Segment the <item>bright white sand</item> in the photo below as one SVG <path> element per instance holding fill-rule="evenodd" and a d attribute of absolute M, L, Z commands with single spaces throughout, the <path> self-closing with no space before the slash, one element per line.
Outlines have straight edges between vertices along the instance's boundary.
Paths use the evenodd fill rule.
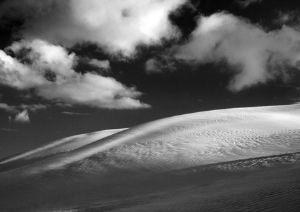
<path fill-rule="evenodd" d="M 219 110 L 181 115 L 151 122 L 127 129 L 101 131 L 84 135 L 75 136 L 57 141 L 44 147 L 25 153 L 2 162 L 7 165 L 12 161 L 17 162 L 21 160 L 36 159 L 35 163 L 28 165 L 23 169 L 23 173 L 37 173 L 43 171 L 64 168 L 71 164 L 83 171 L 101 172 L 105 169 L 113 168 L 128 169 L 145 169 L 157 171 L 164 171 L 221 162 L 295 152 L 300 151 L 300 105 L 242 108 Z M 43 159 L 46 155 L 49 158 Z"/>

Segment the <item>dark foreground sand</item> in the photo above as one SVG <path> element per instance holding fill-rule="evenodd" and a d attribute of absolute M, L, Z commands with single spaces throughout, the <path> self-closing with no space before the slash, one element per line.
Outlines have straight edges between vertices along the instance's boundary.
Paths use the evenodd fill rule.
<path fill-rule="evenodd" d="M 107 174 L 91 173 L 83 173 L 72 167 L 61 170 L 51 171 L 38 175 L 22 177 L 12 173 L 8 174 L 4 172 L 0 173 L 0 211 L 130 211 L 219 211 L 300 211 L 300 153 L 230 162 L 161 173 L 145 170 L 110 170 Z"/>

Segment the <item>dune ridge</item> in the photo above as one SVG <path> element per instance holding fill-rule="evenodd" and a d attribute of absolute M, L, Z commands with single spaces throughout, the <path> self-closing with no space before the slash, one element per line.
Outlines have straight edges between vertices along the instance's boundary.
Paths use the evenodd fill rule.
<path fill-rule="evenodd" d="M 102 171 L 109 168 L 118 169 L 148 169 L 156 171 L 162 171 L 185 168 L 195 166 L 243 159 L 295 152 L 300 151 L 300 105 L 294 105 L 227 109 L 202 112 L 175 116 L 139 125 L 128 129 L 108 130 L 66 138 L 40 148 L 0 162 L 0 168 L 4 163 L 7 167 L 11 161 L 37 159 L 34 163 L 16 168 L 21 172 L 31 174 L 49 170 L 65 168 L 70 165 L 85 171 Z"/>
<path fill-rule="evenodd" d="M 0 163 L 0 211 L 147 211 L 229 211 L 299 211 L 300 193 L 299 177 L 300 171 L 300 104 L 293 105 L 217 110 L 181 115 L 150 122 L 126 129 L 101 131 L 65 138 L 28 152 L 6 159 Z"/>

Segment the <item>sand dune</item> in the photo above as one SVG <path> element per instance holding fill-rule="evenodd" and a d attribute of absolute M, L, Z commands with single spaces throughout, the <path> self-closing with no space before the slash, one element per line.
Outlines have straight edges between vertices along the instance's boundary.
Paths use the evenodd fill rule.
<path fill-rule="evenodd" d="M 104 131 L 67 138 L 24 154 L 2 161 L 0 164 L 8 166 L 13 161 L 28 160 L 34 158 L 41 158 L 30 165 L 20 169 L 25 173 L 32 173 L 65 167 L 71 164 L 85 170 L 100 171 L 105 168 L 135 169 L 140 168 L 155 170 L 167 170 L 178 169 L 207 164 L 228 161 L 300 151 L 300 105 L 287 106 L 244 108 L 221 110 L 195 113 L 172 117 L 148 123 L 127 129 Z"/>
<path fill-rule="evenodd" d="M 171 117 L 143 124 L 127 129 L 101 131 L 67 138 L 49 144 L 43 147 L 12 157 L 0 162 L 0 196 L 5 198 L 0 199 L 0 209 L 30 211 L 62 210 L 81 211 L 89 210 L 102 211 L 112 210 L 129 211 L 196 211 L 200 208 L 205 211 L 220 211 L 222 206 L 224 211 L 234 211 L 235 208 L 226 206 L 230 200 L 230 195 L 234 196 L 237 209 L 253 210 L 257 207 L 262 207 L 278 200 L 287 201 L 294 205 L 291 209 L 297 211 L 297 197 L 300 192 L 299 181 L 300 124 L 300 104 L 285 106 L 240 108 L 202 112 Z M 266 211 L 279 210 L 280 205 L 272 205 L 268 208 L 262 208 Z M 264 203 L 260 201 L 260 196 L 266 198 Z M 273 196 L 267 192 L 274 192 Z M 260 189 L 266 189 L 265 193 Z M 207 193 L 206 197 L 203 192 Z"/>
<path fill-rule="evenodd" d="M 105 130 L 97 132 L 78 135 L 73 136 L 65 138 L 52 142 L 51 143 L 36 149 L 15 156 L 2 161 L 0 161 L 0 164 L 6 164 L 15 161 L 24 159 L 26 160 L 34 158 L 44 157 L 50 155 L 58 154 L 59 153 L 68 152 L 89 144 L 95 141 L 103 138 L 118 132 L 125 130 L 126 129 L 113 129 L 111 130 Z"/>

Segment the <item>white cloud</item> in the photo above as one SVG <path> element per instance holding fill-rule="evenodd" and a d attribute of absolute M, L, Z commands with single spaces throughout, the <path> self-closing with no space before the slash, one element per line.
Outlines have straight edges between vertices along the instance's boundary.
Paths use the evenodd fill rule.
<path fill-rule="evenodd" d="M 15 116 L 14 121 L 20 123 L 30 123 L 30 119 L 29 114 L 27 110 L 23 110 L 23 111 L 19 113 Z"/>
<path fill-rule="evenodd" d="M 154 58 L 150 58 L 150 59 L 146 61 L 145 65 L 145 69 L 147 73 L 160 73 L 162 71 L 161 64 L 161 63 Z"/>
<path fill-rule="evenodd" d="M 96 43 L 105 50 L 110 53 L 116 54 L 121 53 L 126 56 L 130 56 L 135 53 L 135 49 L 139 44 L 148 45 L 159 44 L 162 39 L 166 39 L 173 38 L 178 32 L 170 22 L 168 17 L 170 13 L 187 1 L 185 0 L 67 0 L 63 1 L 59 0 L 43 0 L 42 4 L 40 0 L 26 0 L 21 2 L 18 0 L 8 0 L 0 12 L 0 17 L 8 14 L 13 17 L 13 14 L 26 16 L 28 21 L 22 34 L 27 38 L 41 38 L 56 43 L 62 43 L 65 45 L 71 45 L 82 42 L 89 42 Z"/>
<path fill-rule="evenodd" d="M 296 11 L 279 11 L 278 13 L 278 17 L 273 22 L 276 24 L 281 26 L 284 25 L 296 26 L 299 25 L 300 21 L 300 15 L 299 11 L 295 10 Z"/>
<path fill-rule="evenodd" d="M 54 99 L 62 101 L 67 103 L 74 104 L 81 104 L 96 107 L 108 108 L 115 109 L 134 109 L 138 108 L 149 107 L 149 106 L 140 102 L 140 101 L 134 98 L 140 96 L 140 93 L 133 88 L 128 88 L 123 85 L 112 78 L 108 77 L 104 77 L 97 75 L 88 73 L 83 75 L 79 75 L 76 77 L 61 84 L 46 85 L 41 87 L 37 90 L 37 93 L 47 99 Z"/>
<path fill-rule="evenodd" d="M 40 74 L 34 72 L 27 66 L 21 63 L 5 53 L 4 51 L 0 50 L 0 83 L 6 85 L 14 87 L 20 89 L 24 89 L 29 88 L 33 86 L 37 86 L 43 84 L 44 80 Z"/>
<path fill-rule="evenodd" d="M 29 123 L 30 123 L 29 111 L 30 112 L 35 112 L 38 110 L 42 110 L 47 108 L 47 106 L 45 105 L 37 104 L 25 105 L 27 104 L 15 105 L 9 105 L 6 103 L 0 103 L 0 110 L 3 110 L 11 114 L 8 117 L 9 122 Z"/>
<path fill-rule="evenodd" d="M 47 99 L 69 104 L 79 104 L 102 108 L 107 108 L 120 109 L 139 108 L 150 107 L 142 103 L 136 99 L 141 93 L 135 90 L 135 88 L 129 88 L 114 79 L 110 77 L 105 77 L 92 73 L 81 74 L 74 71 L 74 67 L 77 63 L 77 56 L 73 53 L 68 53 L 63 47 L 51 44 L 41 40 L 33 40 L 31 41 L 25 41 L 17 42 L 6 48 L 15 54 L 16 58 L 9 56 L 3 51 L 0 52 L 0 83 L 9 86 L 19 89 L 26 89 L 31 88 L 35 90 L 36 94 Z M 18 57 L 26 61 L 26 63 L 21 63 Z M 24 55 L 22 52 L 26 50 Z"/>
<path fill-rule="evenodd" d="M 177 69 L 178 68 L 178 64 L 176 60 L 171 56 L 167 55 L 159 55 L 159 56 L 152 58 L 148 59 L 145 64 L 145 69 L 146 73 L 151 74 L 165 72 L 171 72 Z"/>
<path fill-rule="evenodd" d="M 26 110 L 30 111 L 35 112 L 39 110 L 43 110 L 47 108 L 47 107 L 46 105 L 38 104 L 30 104 L 32 105 L 21 104 L 20 106 L 16 106 L 24 110 Z"/>
<path fill-rule="evenodd" d="M 0 103 L 0 110 L 3 110 L 7 112 L 17 114 L 15 113 L 20 113 L 20 112 L 25 110 L 35 112 L 39 110 L 42 110 L 47 108 L 47 106 L 46 105 L 38 104 L 32 104 L 26 105 L 28 104 L 14 105 L 9 105 L 6 103 Z"/>
<path fill-rule="evenodd" d="M 169 20 L 169 14 L 187 1 L 185 0 L 66 0 L 22 0 L 7 0 L 0 6 L 0 17 L 4 22 L 5 18 L 21 18 L 26 21 L 18 35 L 25 40 L 14 43 L 4 51 L 0 50 L 0 84 L 10 86 L 20 90 L 31 89 L 38 95 L 44 98 L 66 104 L 81 104 L 95 107 L 120 109 L 125 108 L 144 108 L 150 106 L 140 102 L 137 98 L 142 94 L 135 89 L 128 87 L 110 77 L 105 77 L 95 73 L 80 74 L 75 72 L 74 68 L 78 62 L 77 55 L 67 52 L 64 47 L 69 47 L 79 43 L 94 43 L 108 53 L 127 57 L 134 56 L 139 45 L 159 45 L 163 40 L 176 38 L 180 34 L 178 30 Z M 88 64 L 104 70 L 110 69 L 110 64 L 108 60 L 91 59 Z M 7 54 L 8 50 L 15 54 Z"/>
<path fill-rule="evenodd" d="M 39 39 L 31 40 L 30 41 L 24 40 L 21 42 L 14 42 L 11 46 L 6 49 L 13 51 L 17 55 L 22 53 L 22 50 L 26 50 L 25 54 L 20 56 L 25 57 L 26 61 L 29 61 L 31 71 L 33 68 L 36 74 L 42 76 L 43 84 L 45 84 L 45 79 L 43 76 L 49 71 L 50 71 L 56 74 L 56 81 L 61 82 L 68 78 L 72 77 L 74 74 L 73 67 L 77 64 L 77 59 L 74 53 L 68 53 L 62 46 L 54 45 Z"/>
<path fill-rule="evenodd" d="M 13 113 L 17 113 L 18 111 L 16 107 L 15 106 L 11 106 L 5 103 L 0 103 L 0 109 L 5 111 L 8 112 Z"/>
<path fill-rule="evenodd" d="M 191 36 L 190 40 L 186 43 L 175 48 L 175 56 L 179 59 L 197 63 L 201 63 L 225 61 L 236 69 L 236 75 L 229 86 L 231 90 L 237 91 L 242 89 L 259 83 L 263 83 L 285 73 L 284 69 L 289 66 L 299 69 L 300 55 L 300 32 L 288 26 L 283 26 L 280 30 L 270 31 L 268 32 L 259 26 L 251 24 L 247 21 L 229 14 L 223 13 L 218 13 L 207 17 L 202 17 L 199 19 L 198 26 Z"/>
<path fill-rule="evenodd" d="M 101 69 L 107 70 L 110 69 L 110 62 L 107 60 L 100 60 L 96 59 L 92 58 L 94 59 L 90 59 L 88 60 L 88 64 L 89 64 L 98 68 Z"/>
<path fill-rule="evenodd" d="M 32 104 L 28 105 L 24 104 L 18 105 L 9 105 L 6 103 L 0 103 L 0 110 L 3 110 L 11 114 L 8 117 L 9 122 L 29 123 L 30 123 L 29 111 L 30 112 L 37 112 L 35 111 L 46 109 L 47 107 L 46 105 L 38 104 Z"/>

